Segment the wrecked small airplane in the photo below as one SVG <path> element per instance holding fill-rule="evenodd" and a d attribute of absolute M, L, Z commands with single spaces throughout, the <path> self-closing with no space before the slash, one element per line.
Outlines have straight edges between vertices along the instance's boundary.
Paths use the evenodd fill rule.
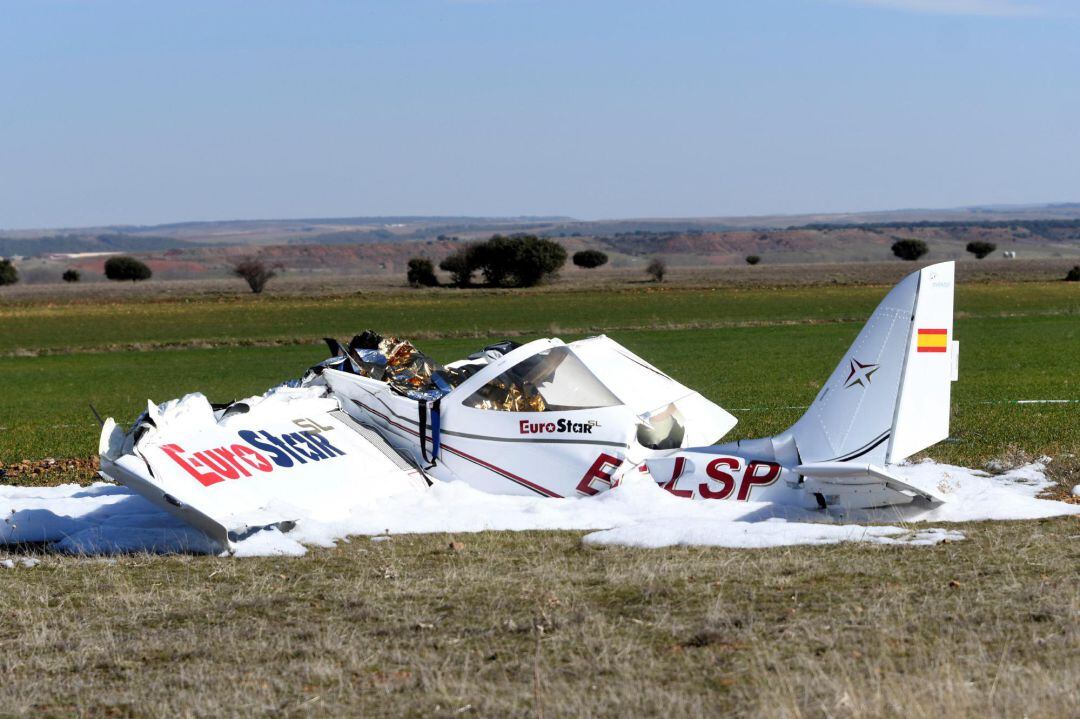
<path fill-rule="evenodd" d="M 916 271 L 897 284 L 881 302 L 803 416 L 787 430 L 773 437 L 719 443 L 738 422 L 732 415 L 604 335 L 568 343 L 555 339 L 497 343 L 445 367 L 422 354 L 410 342 L 365 331 L 346 345 L 327 339 L 333 356 L 308 370 L 304 377 L 259 397 L 215 407 L 198 394 L 148 409 L 127 432 L 107 421 L 100 444 L 101 472 L 202 530 L 224 548 L 253 529 L 273 524 L 287 530 L 292 522 L 290 495 L 318 493 L 332 504 L 336 493 L 416 491 L 434 481 L 461 481 L 486 492 L 582 498 L 610 490 L 630 471 L 646 474 L 672 494 L 692 500 L 755 501 L 842 510 L 943 502 L 943 498 L 907 484 L 888 467 L 948 437 L 951 382 L 957 378 L 959 344 L 953 338 L 954 263 L 948 261 Z"/>

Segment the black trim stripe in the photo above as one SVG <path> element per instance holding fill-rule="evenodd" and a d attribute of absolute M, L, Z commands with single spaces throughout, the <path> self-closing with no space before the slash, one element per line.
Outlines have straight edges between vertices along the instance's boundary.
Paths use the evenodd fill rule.
<path fill-rule="evenodd" d="M 867 454 L 885 441 L 890 438 L 891 430 L 886 430 L 885 432 L 861 447 L 854 450 L 844 455 L 826 461 L 834 461 L 847 462 Z"/>

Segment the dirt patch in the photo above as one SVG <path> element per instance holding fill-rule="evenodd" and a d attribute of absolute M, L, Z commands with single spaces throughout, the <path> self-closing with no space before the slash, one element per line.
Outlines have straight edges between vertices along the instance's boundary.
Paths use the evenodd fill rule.
<path fill-rule="evenodd" d="M 1080 457 L 1072 453 L 1063 453 L 1054 457 L 1034 455 L 1014 444 L 1009 444 L 999 456 L 991 459 L 985 463 L 984 469 L 992 474 L 1000 474 L 1036 462 L 1046 465 L 1045 475 L 1055 483 L 1037 495 L 1042 499 L 1054 500 L 1074 504 L 1080 504 L 1080 496 L 1073 495 L 1073 488 L 1080 484 Z"/>
<path fill-rule="evenodd" d="M 1056 483 L 1039 496 L 1045 499 L 1051 499 L 1072 504 L 1080 504 L 1080 496 L 1073 494 L 1073 489 L 1080 485 L 1080 457 L 1074 454 L 1064 454 L 1057 457 L 1047 466 L 1046 475 Z"/>
<path fill-rule="evenodd" d="M 73 483 L 85 486 L 101 480 L 97 473 L 99 465 L 97 455 L 84 458 L 46 458 L 38 460 L 23 460 L 19 462 L 7 464 L 0 464 L 0 485 L 15 486 L 54 486 Z"/>

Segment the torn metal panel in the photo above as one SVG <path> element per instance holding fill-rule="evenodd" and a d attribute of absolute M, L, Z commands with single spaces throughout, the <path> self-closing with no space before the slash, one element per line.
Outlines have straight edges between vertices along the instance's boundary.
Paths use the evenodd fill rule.
<path fill-rule="evenodd" d="M 291 523 L 315 511 L 332 515 L 336 497 L 361 493 L 375 497 L 396 491 L 420 490 L 428 485 L 418 470 L 383 444 L 372 442 L 337 413 L 338 401 L 324 396 L 325 387 L 283 388 L 216 411 L 203 395 L 196 394 L 151 407 L 128 433 L 109 421 L 103 432 L 100 449 L 102 474 L 132 489 L 156 505 L 203 531 L 226 550 L 234 540 L 254 528 Z"/>

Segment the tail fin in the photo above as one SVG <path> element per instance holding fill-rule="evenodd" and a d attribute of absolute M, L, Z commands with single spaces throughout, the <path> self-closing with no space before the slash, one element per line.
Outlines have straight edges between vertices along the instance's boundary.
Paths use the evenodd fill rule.
<path fill-rule="evenodd" d="M 953 340 L 953 306 L 954 262 L 944 262 L 912 273 L 894 287 L 879 305 L 807 411 L 790 430 L 802 462 L 848 462 L 856 460 L 861 464 L 894 463 L 948 437 L 951 381 L 955 379 L 959 344 Z"/>

